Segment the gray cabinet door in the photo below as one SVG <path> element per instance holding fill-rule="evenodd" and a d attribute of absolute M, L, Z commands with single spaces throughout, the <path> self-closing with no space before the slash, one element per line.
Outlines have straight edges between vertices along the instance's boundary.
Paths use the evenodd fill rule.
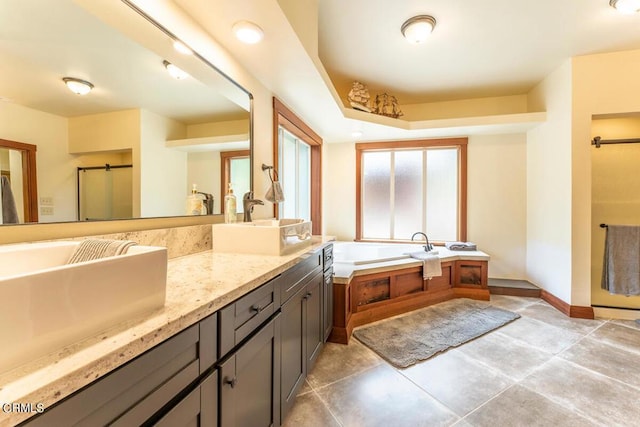
<path fill-rule="evenodd" d="M 298 391 L 302 386 L 307 375 L 320 353 L 324 340 L 324 327 L 322 319 L 323 303 L 323 285 L 324 279 L 321 269 L 307 281 L 305 286 L 301 289 L 282 306 L 281 337 L 281 408 L 282 420 L 286 416 L 294 404 Z"/>
<path fill-rule="evenodd" d="M 331 333 L 333 326 L 333 269 L 331 268 L 324 272 L 323 295 L 323 313 L 324 335 L 325 342 L 329 337 Z"/>
<path fill-rule="evenodd" d="M 285 416 L 293 405 L 298 391 L 304 382 L 306 375 L 306 343 L 304 336 L 306 328 L 305 307 L 304 301 L 307 292 L 306 287 L 303 287 L 282 306 L 281 319 L 281 410 L 283 417 Z"/>
<path fill-rule="evenodd" d="M 152 425 L 159 427 L 217 427 L 217 409 L 218 401 L 217 397 L 218 375 L 218 371 L 213 371 L 207 378 L 179 402 L 156 423 Z"/>
<path fill-rule="evenodd" d="M 280 352 L 278 343 L 280 338 L 280 315 L 277 315 L 241 346 L 221 364 L 219 369 L 220 381 L 220 426 L 225 427 L 266 427 L 279 425 L 280 415 L 280 382 L 274 380 L 280 378 Z"/>
<path fill-rule="evenodd" d="M 323 310 L 323 287 L 324 277 L 321 270 L 310 280 L 306 287 L 306 291 L 304 299 L 306 329 L 305 333 L 306 367 L 305 376 L 311 370 L 321 351 L 324 340 L 324 329 L 322 312 Z"/>

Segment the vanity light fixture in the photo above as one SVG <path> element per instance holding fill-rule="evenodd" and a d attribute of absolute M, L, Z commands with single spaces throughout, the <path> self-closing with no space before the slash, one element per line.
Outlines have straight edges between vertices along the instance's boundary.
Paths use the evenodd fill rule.
<path fill-rule="evenodd" d="M 163 63 L 169 74 L 174 78 L 178 80 L 186 79 L 189 75 L 185 72 L 173 64 L 165 60 L 164 59 Z"/>
<path fill-rule="evenodd" d="M 232 30 L 236 38 L 242 42 L 248 44 L 255 44 L 261 41 L 264 37 L 264 32 L 259 26 L 252 22 L 248 21 L 240 21 L 233 24 Z"/>
<path fill-rule="evenodd" d="M 419 15 L 411 18 L 404 22 L 401 27 L 401 31 L 403 35 L 409 42 L 417 44 L 426 41 L 434 29 L 436 24 L 436 20 L 433 16 L 427 15 Z"/>
<path fill-rule="evenodd" d="M 176 40 L 173 44 L 174 49 L 180 53 L 186 55 L 192 55 L 193 51 L 183 43 L 180 41 Z"/>
<path fill-rule="evenodd" d="M 94 88 L 93 84 L 87 81 L 81 79 L 70 77 L 65 77 L 61 80 L 63 80 L 67 87 L 74 93 L 78 95 L 86 95 Z"/>
<path fill-rule="evenodd" d="M 618 11 L 623 14 L 632 14 L 640 11 L 640 0 L 610 0 L 609 5 L 614 8 Z"/>

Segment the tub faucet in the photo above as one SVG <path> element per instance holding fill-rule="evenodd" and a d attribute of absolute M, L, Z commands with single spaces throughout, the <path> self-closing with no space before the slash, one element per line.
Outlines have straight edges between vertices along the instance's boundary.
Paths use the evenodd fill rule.
<path fill-rule="evenodd" d="M 243 222 L 252 222 L 251 214 L 253 210 L 253 206 L 257 204 L 264 205 L 264 202 L 261 200 L 252 198 L 254 197 L 253 191 L 248 191 L 250 192 L 245 193 L 243 197 L 243 209 L 244 213 Z"/>
<path fill-rule="evenodd" d="M 431 252 L 429 251 L 433 250 L 433 245 L 429 243 L 429 242 L 428 238 L 426 234 L 422 232 L 417 232 L 413 234 L 411 238 L 411 242 L 412 240 L 413 242 L 416 235 L 420 235 L 424 236 L 425 242 L 426 240 L 426 245 L 424 245 L 424 248 L 426 252 Z"/>

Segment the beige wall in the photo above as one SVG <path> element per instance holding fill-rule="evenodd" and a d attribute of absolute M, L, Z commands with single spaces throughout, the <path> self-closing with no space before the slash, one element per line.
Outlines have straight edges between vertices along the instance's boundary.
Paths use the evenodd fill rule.
<path fill-rule="evenodd" d="M 120 111 L 82 116 L 69 118 L 69 132 L 68 153 L 79 153 L 103 151 L 114 151 L 131 149 L 138 145 L 140 136 L 140 109 L 132 109 Z"/>
<path fill-rule="evenodd" d="M 3 119 L 0 123 L 0 138 L 36 145 L 37 149 L 36 156 L 38 189 L 40 197 L 52 197 L 54 202 L 54 215 L 42 216 L 42 221 L 58 221 L 71 219 L 76 217 L 75 170 L 74 157 L 67 153 L 68 129 L 68 123 L 66 118 L 58 116 L 10 103 L 2 102 L 0 106 L 0 115 Z M 2 240 L 5 230 L 10 230 L 12 226 L 3 226 Z"/>
<path fill-rule="evenodd" d="M 529 101 L 532 109 L 547 111 L 547 121 L 527 133 L 527 141 L 527 276 L 531 282 L 567 302 L 571 302 L 571 257 L 572 253 L 571 194 L 571 86 L 572 68 L 570 60 L 563 64 L 530 92 Z"/>
<path fill-rule="evenodd" d="M 490 253 L 489 278 L 526 279 L 526 247 L 527 189 L 526 134 L 508 134 L 506 135 L 481 135 L 469 137 L 468 156 L 468 240 L 476 243 L 481 250 Z"/>
<path fill-rule="evenodd" d="M 526 253 L 526 138 L 524 134 L 509 135 L 493 135 L 473 136 L 469 137 L 468 160 L 468 240 L 475 242 L 481 250 L 491 254 L 490 277 L 521 279 L 526 278 L 525 264 Z M 355 239 L 355 143 L 350 143 L 325 144 L 323 161 L 324 217 L 325 233 L 347 241 Z"/>
<path fill-rule="evenodd" d="M 186 204 L 186 198 L 192 186 L 187 181 L 187 153 L 166 148 L 165 144 L 167 140 L 186 138 L 186 126 L 179 122 L 164 117 L 147 110 L 141 110 L 140 137 L 140 217 L 165 216 L 179 216 L 185 214 Z"/>

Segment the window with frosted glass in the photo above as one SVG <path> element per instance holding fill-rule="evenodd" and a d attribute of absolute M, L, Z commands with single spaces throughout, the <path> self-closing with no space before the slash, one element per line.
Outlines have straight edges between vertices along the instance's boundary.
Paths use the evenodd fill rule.
<path fill-rule="evenodd" d="M 362 194 L 362 220 L 363 234 L 371 239 L 391 239 L 390 225 L 391 203 L 391 182 L 390 178 L 391 152 L 366 152 L 362 158 L 363 183 Z"/>
<path fill-rule="evenodd" d="M 458 239 L 460 185 L 459 156 L 459 147 L 421 147 L 413 149 L 363 150 L 361 154 L 361 216 L 361 238 L 371 240 L 409 240 L 415 232 L 424 230 L 433 241 L 454 241 Z"/>
<path fill-rule="evenodd" d="M 280 142 L 279 145 L 279 177 L 283 190 L 285 201 L 279 204 L 280 214 L 280 218 L 301 218 L 307 220 L 311 220 L 311 178 L 311 150 L 309 145 L 281 127 L 279 133 Z"/>

